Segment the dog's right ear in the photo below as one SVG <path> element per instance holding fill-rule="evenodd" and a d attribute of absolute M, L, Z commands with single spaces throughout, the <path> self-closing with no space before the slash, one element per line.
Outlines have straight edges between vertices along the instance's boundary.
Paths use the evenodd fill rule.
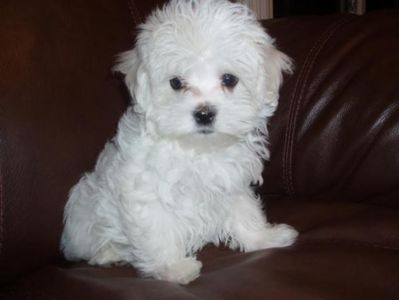
<path fill-rule="evenodd" d="M 126 85 L 131 93 L 132 97 L 135 97 L 135 93 L 134 90 L 137 83 L 137 74 L 139 67 L 139 61 L 137 53 L 138 52 L 134 49 L 127 51 L 123 52 L 117 56 L 117 63 L 112 69 L 113 72 L 119 72 L 125 76 L 124 80 Z"/>
<path fill-rule="evenodd" d="M 118 55 L 117 60 L 117 64 L 113 67 L 112 71 L 122 73 L 125 77 L 125 83 L 130 93 L 135 105 L 135 109 L 138 113 L 144 111 L 149 102 L 145 99 L 149 99 L 148 77 L 142 62 L 135 47 L 134 49 L 124 52 Z"/>

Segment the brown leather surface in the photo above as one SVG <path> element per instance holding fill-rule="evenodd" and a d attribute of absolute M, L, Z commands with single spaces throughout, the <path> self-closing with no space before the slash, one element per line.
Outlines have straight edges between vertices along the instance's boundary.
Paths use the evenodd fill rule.
<path fill-rule="evenodd" d="M 0 264 L 0 278 L 4 279 L 53 261 L 59 257 L 59 238 L 62 228 L 62 213 L 69 189 L 78 179 L 81 173 L 93 167 L 96 157 L 107 139 L 112 137 L 117 122 L 127 102 L 109 71 L 116 54 L 131 45 L 132 20 L 125 1 L 34 0 L 0 1 L 0 37 L 1 42 L 0 61 L 0 151 L 1 185 Z"/>
<path fill-rule="evenodd" d="M 119 117 L 129 100 L 118 82 L 110 76 L 109 70 L 115 54 L 132 44 L 134 28 L 158 1 L 60 0 L 14 0 L 0 2 L 0 128 L 0 276 L 1 282 L 0 299 L 282 299 L 397 299 L 399 294 L 399 119 L 399 11 L 387 11 L 361 16 L 334 16 L 291 18 L 265 22 L 266 29 L 277 39 L 277 46 L 295 59 L 296 72 L 284 82 L 278 111 L 270 123 L 271 161 L 266 164 L 264 185 L 260 190 L 266 201 L 267 212 L 271 222 L 287 222 L 301 231 L 298 242 L 290 248 L 263 251 L 247 254 L 207 246 L 198 256 L 205 263 L 201 277 L 187 287 L 138 277 L 132 267 L 95 268 L 82 264 L 67 264 L 61 260 L 58 248 L 62 222 L 62 211 L 69 189 L 82 173 L 90 169 L 106 140 L 112 137 Z"/>
<path fill-rule="evenodd" d="M 395 299 L 398 291 L 399 265 L 398 259 L 399 241 L 392 236 L 392 232 L 398 232 L 397 212 L 372 205 L 340 202 L 323 203 L 319 202 L 300 202 L 282 201 L 279 206 L 274 205 L 268 210 L 272 221 L 283 221 L 295 225 L 301 232 L 301 238 L 292 248 L 262 251 L 246 254 L 228 250 L 209 247 L 200 252 L 199 258 L 204 264 L 201 277 L 189 285 L 185 286 L 149 279 L 137 278 L 133 269 L 129 267 L 99 268 L 91 267 L 84 264 L 48 266 L 24 279 L 18 287 L 9 287 L 6 295 L 15 298 L 28 296 L 46 299 L 70 299 L 84 295 L 86 299 L 268 299 L 276 300 L 303 299 Z"/>
<path fill-rule="evenodd" d="M 296 72 L 284 85 L 278 112 L 272 121 L 271 140 L 272 158 L 265 171 L 265 194 L 285 194 L 291 198 L 300 197 L 339 201 L 359 201 L 399 207 L 399 147 L 398 130 L 399 108 L 399 84 L 395 78 L 399 78 L 399 20 L 397 11 L 374 13 L 361 17 L 354 16 L 293 19 L 273 22 L 267 25 L 271 34 L 277 37 L 277 42 L 281 49 L 296 59 Z"/>

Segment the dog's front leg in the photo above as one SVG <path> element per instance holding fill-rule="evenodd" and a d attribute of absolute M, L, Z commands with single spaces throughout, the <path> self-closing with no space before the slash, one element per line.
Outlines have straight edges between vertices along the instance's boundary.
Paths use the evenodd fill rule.
<path fill-rule="evenodd" d="M 140 271 L 142 275 L 162 280 L 183 284 L 187 284 L 197 278 L 200 274 L 202 263 L 192 256 L 187 256 L 184 240 L 184 236 L 181 231 L 183 228 L 180 224 L 176 223 L 176 218 L 171 214 L 166 211 L 156 203 L 141 202 L 136 201 L 124 203 L 125 209 L 119 213 L 124 224 L 124 232 L 130 244 L 129 249 L 131 259 L 130 263 Z"/>
<path fill-rule="evenodd" d="M 260 200 L 250 195 L 241 195 L 234 200 L 233 208 L 231 214 L 226 223 L 227 231 L 230 235 L 232 248 L 239 248 L 246 252 L 269 248 L 290 246 L 294 242 L 298 234 L 298 232 L 292 227 L 286 224 L 268 224 L 260 203 Z"/>

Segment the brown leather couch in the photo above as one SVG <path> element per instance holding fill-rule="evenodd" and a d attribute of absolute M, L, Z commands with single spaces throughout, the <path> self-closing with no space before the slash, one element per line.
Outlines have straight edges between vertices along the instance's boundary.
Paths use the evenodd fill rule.
<path fill-rule="evenodd" d="M 385 11 L 373 13 L 361 17 L 348 15 L 292 18 L 264 22 L 265 27 L 277 40 L 278 47 L 295 59 L 296 72 L 284 80 L 278 112 L 270 123 L 271 161 L 266 164 L 264 175 L 265 184 L 259 191 L 265 200 L 270 221 L 293 224 L 302 233 L 293 247 L 244 254 L 210 246 L 199 253 L 204 264 L 202 276 L 190 285 L 184 286 L 138 277 L 132 267 L 100 268 L 64 262 L 59 251 L 59 241 L 62 228 L 62 213 L 69 189 L 84 171 L 90 170 L 104 144 L 114 133 L 118 119 L 128 104 L 127 93 L 109 71 L 115 54 L 128 48 L 134 40 L 135 27 L 154 5 L 156 1 L 64 0 L 6 0 L 0 2 L 0 263 L 1 299 L 267 299 L 275 300 L 304 299 L 399 299 L 399 11 Z"/>

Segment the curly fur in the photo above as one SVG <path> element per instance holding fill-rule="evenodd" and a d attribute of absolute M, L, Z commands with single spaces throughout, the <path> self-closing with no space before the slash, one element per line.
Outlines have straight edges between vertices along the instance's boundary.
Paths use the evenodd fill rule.
<path fill-rule="evenodd" d="M 291 245 L 298 233 L 286 224 L 274 225 L 267 223 L 260 200 L 249 185 L 262 182 L 263 160 L 268 159 L 267 142 L 267 118 L 275 112 L 283 71 L 291 72 L 291 60 L 275 48 L 273 41 L 256 20 L 253 13 L 244 5 L 223 0 L 173 0 L 160 9 L 156 9 L 141 26 L 135 48 L 120 55 L 115 70 L 123 73 L 134 102 L 121 119 L 114 139 L 106 145 L 99 157 L 93 172 L 85 174 L 72 189 L 65 210 L 65 226 L 60 247 L 68 260 L 87 260 L 90 264 L 101 265 L 123 262 L 133 265 L 145 276 L 186 284 L 199 276 L 201 263 L 195 259 L 196 252 L 208 243 L 224 243 L 236 250 L 247 251 Z M 206 134 L 193 119 L 193 110 L 204 105 L 210 106 L 218 112 Z M 235 88 L 227 88 L 221 84 L 221 74 L 234 74 L 239 80 Z M 171 88 L 169 80 L 176 76 L 183 79 L 185 88 L 177 91 Z"/>

